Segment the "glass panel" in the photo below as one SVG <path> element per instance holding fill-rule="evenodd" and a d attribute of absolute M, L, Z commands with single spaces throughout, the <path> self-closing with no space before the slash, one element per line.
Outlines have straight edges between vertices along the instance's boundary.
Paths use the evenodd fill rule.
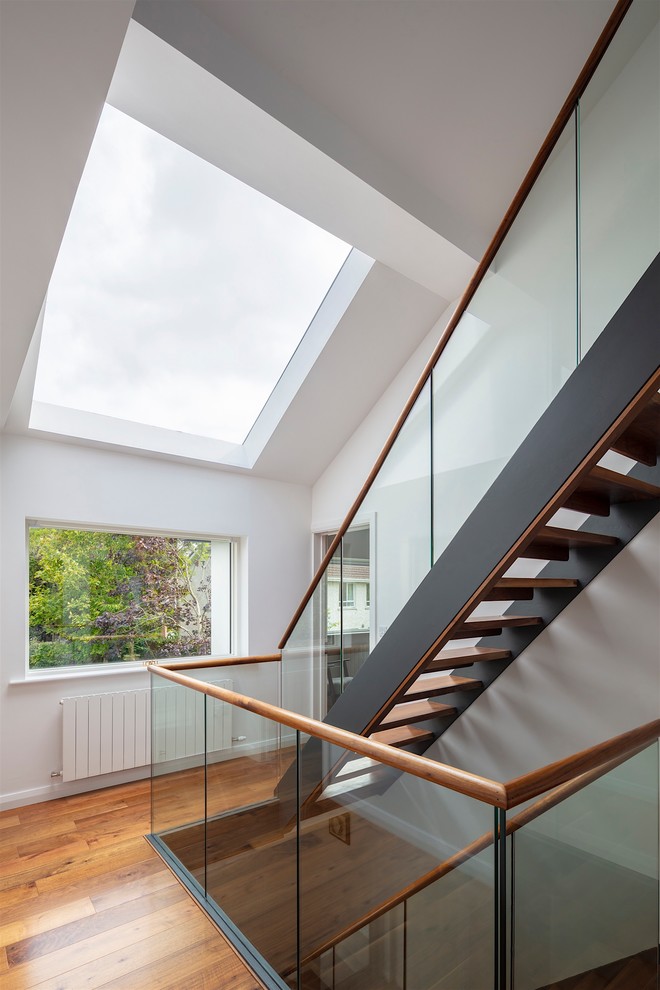
<path fill-rule="evenodd" d="M 514 834 L 515 878 L 515 990 L 531 990 L 557 984 L 565 990 L 586 986 L 656 987 L 657 965 L 659 884 L 658 879 L 658 747 L 657 743 L 533 820 Z"/>
<path fill-rule="evenodd" d="M 342 658 L 343 690 L 347 687 L 368 656 L 372 645 L 372 611 L 375 611 L 375 601 L 372 607 L 371 590 L 372 582 L 371 559 L 371 544 L 374 533 L 374 524 L 359 522 L 354 522 L 342 539 L 342 576 L 344 588 L 342 606 Z"/>
<path fill-rule="evenodd" d="M 433 371 L 434 503 L 434 554 L 437 559 L 575 368 L 577 339 L 575 147 L 575 124 L 570 121 L 490 268 Z"/>
<path fill-rule="evenodd" d="M 152 674 L 152 729 L 152 833 L 160 837 L 180 863 L 187 869 L 203 888 L 205 883 L 205 730 L 206 696 Z"/>
<path fill-rule="evenodd" d="M 321 719 L 352 680 L 376 643 L 401 610 L 430 568 L 431 562 L 430 381 L 424 388 L 382 468 L 371 487 L 356 519 L 345 535 L 283 650 L 282 663 L 282 704 L 284 708 Z"/>
<path fill-rule="evenodd" d="M 282 653 L 281 669 L 282 687 L 282 708 L 321 720 L 343 691 L 344 675 L 341 654 L 341 548 L 338 548 L 292 633 Z"/>
<path fill-rule="evenodd" d="M 229 713 L 227 704 L 209 697 L 207 712 L 209 731 L 208 775 L 207 868 L 207 894 L 277 972 L 285 974 L 296 970 L 296 924 L 297 918 L 296 877 L 297 835 L 296 831 L 297 787 L 296 734 L 277 723 L 245 711 L 232 710 L 231 717 L 241 718 L 241 744 L 228 751 L 222 747 L 222 735 Z"/>
<path fill-rule="evenodd" d="M 660 6 L 656 0 L 635 0 L 580 103 L 580 185 L 582 316 L 582 353 L 586 352 L 605 327 L 660 249 Z"/>
<path fill-rule="evenodd" d="M 493 809 L 315 739 L 303 746 L 301 760 L 300 906 L 302 986 L 340 990 L 390 990 L 394 988 L 425 990 L 445 975 L 447 988 L 492 986 L 493 960 Z M 469 857 L 452 871 L 441 865 L 482 836 L 485 848 L 483 856 Z M 466 983 L 451 983 L 449 973 L 464 972 Z M 488 973 L 485 981 L 469 982 L 473 974 Z M 437 965 L 440 951 L 444 969 Z"/>
<path fill-rule="evenodd" d="M 378 642 L 429 571 L 431 564 L 431 394 L 429 380 L 422 391 L 385 462 L 373 483 L 361 507 L 358 518 L 347 534 L 345 553 L 349 556 L 362 541 L 357 532 L 367 526 L 370 530 L 370 607 L 369 616 L 371 648 Z"/>

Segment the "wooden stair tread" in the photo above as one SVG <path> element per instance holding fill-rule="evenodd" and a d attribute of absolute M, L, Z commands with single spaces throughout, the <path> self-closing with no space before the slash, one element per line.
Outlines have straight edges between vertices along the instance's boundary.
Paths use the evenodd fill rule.
<path fill-rule="evenodd" d="M 578 587 L 578 580 L 569 578 L 502 578 L 485 594 L 483 600 L 488 601 L 531 600 L 536 590 L 548 590 L 571 589 Z"/>
<path fill-rule="evenodd" d="M 617 537 L 596 533 L 553 526 L 543 526 L 538 529 L 529 543 L 520 551 L 519 556 L 525 558 L 549 559 L 554 560 L 568 560 L 570 548 L 585 548 L 597 546 L 616 546 L 619 542 Z M 609 514 L 609 501 L 606 501 L 606 509 Z"/>
<path fill-rule="evenodd" d="M 504 589 L 530 588 L 537 589 L 549 589 L 574 588 L 578 586 L 578 579 L 564 578 L 540 578 L 502 578 L 497 582 L 496 587 Z"/>
<path fill-rule="evenodd" d="M 510 614 L 504 615 L 469 617 L 452 633 L 452 638 L 461 637 L 465 638 L 477 634 L 482 633 L 486 630 L 500 630 L 504 628 L 524 627 L 542 624 L 544 620 L 538 616 L 522 616 Z"/>
<path fill-rule="evenodd" d="M 612 444 L 611 449 L 630 457 L 649 466 L 654 466 L 660 454 L 660 396 L 656 391 L 649 402 L 645 404 L 635 419 Z"/>
<path fill-rule="evenodd" d="M 510 659 L 511 655 L 510 650 L 474 646 L 454 649 L 444 649 L 431 661 L 427 665 L 424 672 L 432 672 L 453 669 L 471 665 L 478 662 L 504 660 Z"/>
<path fill-rule="evenodd" d="M 426 720 L 439 717 L 449 717 L 458 713 L 455 707 L 428 700 L 401 703 L 396 705 L 382 720 L 379 724 L 386 728 L 394 728 L 395 726 L 408 725 L 413 722 Z"/>
<path fill-rule="evenodd" d="M 369 737 L 371 740 L 398 748 L 414 744 L 423 744 L 432 742 L 435 737 L 433 731 L 420 729 L 413 725 L 403 725 L 397 727 L 380 730 L 372 732 Z"/>
<path fill-rule="evenodd" d="M 594 533 L 581 530 L 574 530 L 551 526 L 544 526 L 539 529 L 534 538 L 534 542 L 552 545 L 555 544 L 573 547 L 604 546 L 616 545 L 620 542 L 617 537 L 599 533 Z"/>
<path fill-rule="evenodd" d="M 406 699 L 429 698 L 458 691 L 469 690 L 478 690 L 483 688 L 483 683 L 475 679 L 451 675 L 445 675 L 432 673 L 428 674 L 424 673 L 406 692 L 404 696 Z"/>
<path fill-rule="evenodd" d="M 610 469 L 599 466 L 594 466 L 579 484 L 577 491 L 588 495 L 603 496 L 609 498 L 610 503 L 660 498 L 660 487 L 630 476 L 618 473 Z"/>

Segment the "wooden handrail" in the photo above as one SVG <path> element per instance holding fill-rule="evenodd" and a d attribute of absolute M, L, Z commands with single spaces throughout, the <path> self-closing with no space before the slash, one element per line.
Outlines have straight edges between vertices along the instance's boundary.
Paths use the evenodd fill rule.
<path fill-rule="evenodd" d="M 496 782 L 366 738 L 308 717 L 289 712 L 272 705 L 196 679 L 156 664 L 150 664 L 149 671 L 183 686 L 243 709 L 265 718 L 391 767 L 463 794 L 495 807 L 505 808 L 506 795 L 503 786 Z"/>
<path fill-rule="evenodd" d="M 183 660 L 167 662 L 157 661 L 146 661 L 147 666 L 156 665 L 164 669 L 173 670 L 184 670 L 245 665 L 275 662 L 281 661 L 281 653 L 272 653 L 274 654 L 233 657 L 198 659 L 191 658 Z"/>
<path fill-rule="evenodd" d="M 297 714 L 180 673 L 165 666 L 154 663 L 149 665 L 149 670 L 182 686 L 207 695 L 350 751 L 496 807 L 509 810 L 531 799 L 580 777 L 633 750 L 648 745 L 660 736 L 660 719 L 656 719 L 575 754 L 504 783 L 440 763 L 375 741 L 306 716 Z"/>
<path fill-rule="evenodd" d="M 483 834 L 433 869 L 408 885 L 396 894 L 364 914 L 310 952 L 301 962 L 301 966 L 307 964 L 342 941 L 395 908 L 492 845 L 494 840 L 494 829 Z M 634 747 L 610 761 L 582 774 L 559 786 L 507 821 L 506 836 L 511 835 L 540 816 L 642 751 L 645 745 Z M 285 971 L 284 978 L 290 974 Z"/>
<path fill-rule="evenodd" d="M 621 734 L 564 759 L 545 766 L 508 782 L 504 785 L 507 808 L 512 808 L 571 780 L 575 777 L 595 769 L 601 765 L 633 749 L 647 745 L 660 736 L 660 719 L 656 719 L 637 728 Z"/>
<path fill-rule="evenodd" d="M 601 34 L 520 186 L 484 254 L 401 413 L 387 439 L 368 476 L 326 552 L 311 582 L 278 645 L 279 650 L 283 649 L 321 579 L 322 575 L 357 513 L 435 366 L 492 263 L 499 249 L 575 109 L 576 105 L 594 74 L 633 0 L 618 0 L 616 5 Z"/>

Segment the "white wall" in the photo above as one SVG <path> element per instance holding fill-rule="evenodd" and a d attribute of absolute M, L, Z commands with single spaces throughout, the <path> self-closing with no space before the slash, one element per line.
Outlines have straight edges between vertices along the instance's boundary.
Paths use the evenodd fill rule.
<path fill-rule="evenodd" d="M 312 495 L 312 530 L 319 532 L 339 526 L 362 486 L 421 374 L 423 369 L 456 306 L 453 302 L 442 315 L 349 440 L 313 486 Z M 368 367 L 363 372 L 368 375 Z"/>
<path fill-rule="evenodd" d="M 128 454 L 5 435 L 2 439 L 1 537 L 2 543 L 0 661 L 0 801 L 9 807 L 143 775 L 144 771 L 129 771 L 68 786 L 50 778 L 51 772 L 61 768 L 61 709 L 58 702 L 63 697 L 137 688 L 148 685 L 147 671 L 79 672 L 71 676 L 49 672 L 44 678 L 26 678 L 27 589 L 25 521 L 29 519 L 236 537 L 241 539 L 239 590 L 241 606 L 238 653 L 272 653 L 310 578 L 310 490 L 306 487 Z M 232 671 L 235 689 L 278 702 L 278 665 L 265 665 L 258 671 Z"/>

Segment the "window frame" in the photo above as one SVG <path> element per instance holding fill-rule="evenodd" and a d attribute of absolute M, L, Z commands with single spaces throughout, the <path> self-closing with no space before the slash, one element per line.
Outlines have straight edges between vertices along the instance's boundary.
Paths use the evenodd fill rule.
<path fill-rule="evenodd" d="M 356 608 L 355 599 L 355 581 L 343 581 L 341 591 L 341 608 Z M 352 597 L 348 598 L 348 589 L 351 589 L 352 593 Z"/>
<path fill-rule="evenodd" d="M 103 524 L 85 521 L 27 517 L 25 521 L 25 567 L 24 588 L 25 670 L 27 679 L 54 678 L 73 675 L 116 674 L 144 669 L 152 660 L 141 659 L 109 662 L 97 662 L 49 667 L 34 667 L 30 665 L 30 620 L 29 577 L 30 529 L 42 528 L 169 538 L 210 543 L 212 555 L 211 570 L 212 581 L 215 575 L 224 594 L 221 600 L 217 594 L 211 598 L 211 651 L 208 655 L 179 657 L 171 656 L 162 659 L 172 663 L 178 660 L 202 660 L 230 658 L 237 655 L 238 605 L 237 599 L 240 537 L 216 533 L 212 534 L 190 531 L 117 524 Z M 224 614 L 228 630 L 224 642 L 220 643 L 213 637 L 213 627 L 219 608 Z M 218 575 L 213 559 L 213 544 L 225 549 L 228 559 L 224 575 Z M 228 651 L 213 649 L 219 645 L 228 647 Z"/>

